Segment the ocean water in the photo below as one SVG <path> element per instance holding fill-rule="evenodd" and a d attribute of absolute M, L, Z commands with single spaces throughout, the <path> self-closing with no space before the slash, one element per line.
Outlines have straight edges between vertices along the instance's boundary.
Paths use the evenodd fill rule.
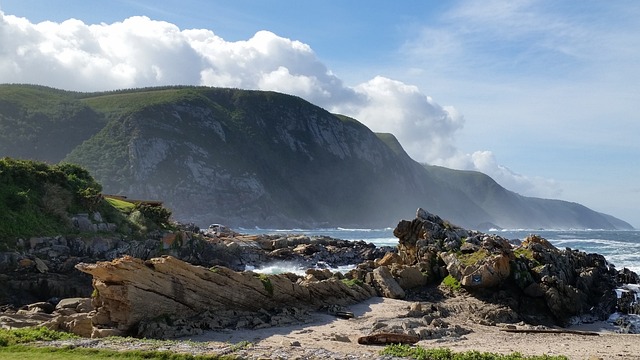
<path fill-rule="evenodd" d="M 548 240 L 555 246 L 561 249 L 568 248 L 579 250 L 589 253 L 597 253 L 602 255 L 618 269 L 627 268 L 640 274 L 640 230 L 630 230 L 626 231 L 610 230 L 536 230 L 514 229 L 512 230 L 501 230 L 487 231 L 488 234 L 495 234 L 507 239 L 517 239 L 522 240 L 531 234 L 536 234 Z M 302 234 L 310 236 L 323 235 L 345 240 L 362 240 L 373 243 L 378 246 L 396 246 L 399 240 L 393 236 L 393 228 L 375 229 L 362 229 L 328 228 L 324 229 L 238 229 L 239 232 L 249 234 Z"/>

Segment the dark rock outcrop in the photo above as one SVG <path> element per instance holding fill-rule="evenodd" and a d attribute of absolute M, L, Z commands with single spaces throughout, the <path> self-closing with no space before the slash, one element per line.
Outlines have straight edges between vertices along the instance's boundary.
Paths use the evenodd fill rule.
<path fill-rule="evenodd" d="M 506 304 L 524 320 L 530 322 L 547 322 L 551 320 L 563 326 L 578 321 L 604 320 L 616 310 L 634 311 L 634 307 L 621 299 L 617 301 L 616 290 L 621 284 L 621 278 L 627 280 L 638 278 L 626 270 L 618 272 L 600 255 L 569 249 L 559 250 L 545 239 L 531 234 L 521 245 L 514 247 L 508 240 L 501 237 L 463 229 L 453 225 L 419 208 L 416 218 L 411 221 L 402 220 L 393 232 L 399 239 L 399 256 L 405 264 L 412 264 L 431 271 L 432 277 L 450 275 L 472 294 L 488 301 Z"/>

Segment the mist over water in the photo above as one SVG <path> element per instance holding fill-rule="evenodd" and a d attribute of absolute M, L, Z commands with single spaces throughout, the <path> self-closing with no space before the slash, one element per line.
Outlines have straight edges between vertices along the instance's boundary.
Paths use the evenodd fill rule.
<path fill-rule="evenodd" d="M 485 232 L 489 234 L 495 234 L 507 239 L 515 239 L 524 240 L 529 234 L 536 234 L 548 240 L 555 246 L 561 249 L 568 248 L 579 250 L 589 253 L 597 253 L 602 255 L 619 270 L 625 267 L 640 274 L 640 230 L 634 230 L 623 231 L 617 230 L 541 230 L 515 229 L 513 230 L 497 230 Z M 240 229 L 240 233 L 255 234 L 279 234 L 284 235 L 301 234 L 311 236 L 327 236 L 339 239 L 356 241 L 361 240 L 372 243 L 378 246 L 396 246 L 399 240 L 393 236 L 393 228 L 371 229 L 323 228 L 325 229 Z"/>

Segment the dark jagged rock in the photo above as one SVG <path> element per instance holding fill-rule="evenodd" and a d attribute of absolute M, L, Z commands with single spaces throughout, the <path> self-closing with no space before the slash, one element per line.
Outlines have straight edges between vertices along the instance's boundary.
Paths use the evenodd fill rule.
<path fill-rule="evenodd" d="M 446 268 L 444 275 L 451 275 L 469 292 L 486 300 L 505 304 L 518 313 L 521 319 L 533 322 L 544 322 L 545 317 L 563 325 L 578 321 L 604 320 L 617 309 L 624 312 L 636 311 L 633 304 L 623 296 L 618 301 L 615 290 L 622 282 L 638 281 L 637 275 L 625 269 L 619 273 L 600 255 L 569 249 L 559 250 L 545 239 L 532 234 L 521 244 L 515 247 L 507 240 L 498 236 L 463 229 L 453 225 L 419 208 L 415 219 L 411 221 L 401 220 L 393 233 L 399 240 L 399 255 L 405 264 L 411 264 L 434 270 L 432 274 L 438 274 L 438 269 Z"/>

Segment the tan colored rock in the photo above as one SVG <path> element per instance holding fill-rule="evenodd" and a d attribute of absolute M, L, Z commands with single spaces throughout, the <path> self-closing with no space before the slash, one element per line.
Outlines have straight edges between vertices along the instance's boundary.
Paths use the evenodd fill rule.
<path fill-rule="evenodd" d="M 18 265 L 21 268 L 29 268 L 35 266 L 35 262 L 32 260 L 27 258 L 23 258 L 19 260 Z"/>
<path fill-rule="evenodd" d="M 467 265 L 467 260 L 461 261 L 458 254 L 454 253 L 443 254 L 440 256 L 447 266 L 447 271 L 465 287 L 476 287 L 489 288 L 499 286 L 502 282 L 508 278 L 511 272 L 510 259 L 509 255 L 499 254 L 486 254 L 477 258 L 473 263 Z"/>
<path fill-rule="evenodd" d="M 529 248 L 533 245 L 536 244 L 541 246 L 542 248 L 552 250 L 559 250 L 547 240 L 538 235 L 528 235 L 522 243 L 521 246 L 525 248 Z"/>
<path fill-rule="evenodd" d="M 397 253 L 391 252 L 387 252 L 382 259 L 378 260 L 377 263 L 378 266 L 390 266 L 393 264 L 401 264 L 402 262 L 402 258 Z"/>
<path fill-rule="evenodd" d="M 90 312 L 93 308 L 91 305 L 91 298 L 67 298 L 59 301 L 55 308 L 57 312 L 63 309 L 71 309 L 77 312 Z"/>
<path fill-rule="evenodd" d="M 369 286 L 349 286 L 341 281 L 333 279 L 316 282 L 294 282 L 285 275 L 260 275 L 250 272 L 236 272 L 223 267 L 211 269 L 192 265 L 169 256 L 144 261 L 132 257 L 126 256 L 109 262 L 101 262 L 94 264 L 78 264 L 76 268 L 93 276 L 93 284 L 97 294 L 93 302 L 97 312 L 93 319 L 93 324 L 97 327 L 113 327 L 126 332 L 142 320 L 160 316 L 165 314 L 180 317 L 189 317 L 206 310 L 211 312 L 229 310 L 256 311 L 292 306 L 317 308 L 329 304 L 338 304 L 342 305 L 359 302 L 376 294 Z"/>
<path fill-rule="evenodd" d="M 98 328 L 94 327 L 91 334 L 90 338 L 102 338 L 116 336 L 125 336 L 126 334 L 125 332 L 117 329 L 111 328 Z"/>
<path fill-rule="evenodd" d="M 373 270 L 372 274 L 374 283 L 378 286 L 382 294 L 382 296 L 395 299 L 403 299 L 406 295 L 403 289 L 393 277 L 389 269 L 385 266 L 381 266 Z"/>

